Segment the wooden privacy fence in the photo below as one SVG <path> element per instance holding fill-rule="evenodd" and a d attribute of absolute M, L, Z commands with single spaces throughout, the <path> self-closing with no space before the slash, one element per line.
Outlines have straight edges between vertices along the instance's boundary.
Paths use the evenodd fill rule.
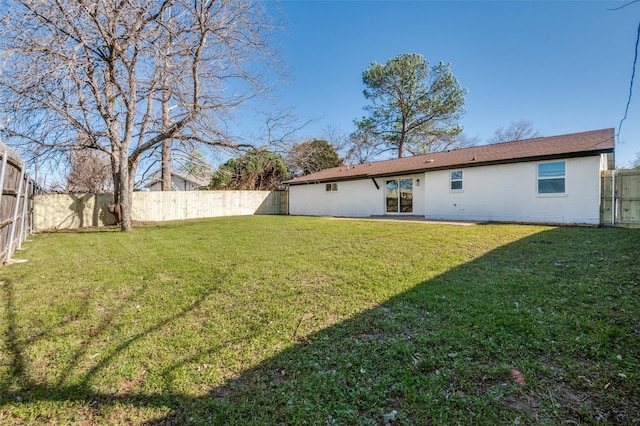
<path fill-rule="evenodd" d="M 262 214 L 288 214 L 288 192 L 284 191 L 177 191 L 159 192 L 133 192 L 132 219 L 138 222 L 155 222 L 213 217 Z M 115 219 L 108 209 L 109 205 L 113 203 L 113 194 L 43 194 L 34 196 L 33 220 L 35 232 L 57 229 L 68 229 L 103 226 L 115 224 Z"/>
<path fill-rule="evenodd" d="M 640 226 L 640 170 L 635 169 L 631 170 L 620 170 L 603 172 L 601 179 L 601 213 L 600 211 L 601 224 L 613 226 L 628 226 L 633 227 Z"/>
<path fill-rule="evenodd" d="M 19 156 L 0 141 L 0 153 L 1 157 L 0 170 L 0 188 L 2 189 L 0 199 L 0 264 L 7 263 L 17 249 L 21 248 L 22 243 L 30 232 L 31 228 L 31 221 L 32 197 L 34 186 L 26 172 L 24 163 L 20 160 Z"/>

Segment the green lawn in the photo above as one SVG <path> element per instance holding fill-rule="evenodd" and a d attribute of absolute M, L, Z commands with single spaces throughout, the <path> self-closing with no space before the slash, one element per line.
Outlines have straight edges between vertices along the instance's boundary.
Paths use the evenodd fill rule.
<path fill-rule="evenodd" d="M 534 424 L 640 424 L 640 230 L 504 225 L 451 226 L 435 224 L 273 216 L 254 216 L 191 221 L 140 227 L 130 234 L 115 231 L 47 233 L 34 236 L 16 256 L 29 262 L 0 267 L 0 424 L 265 424 L 269 425 Z"/>

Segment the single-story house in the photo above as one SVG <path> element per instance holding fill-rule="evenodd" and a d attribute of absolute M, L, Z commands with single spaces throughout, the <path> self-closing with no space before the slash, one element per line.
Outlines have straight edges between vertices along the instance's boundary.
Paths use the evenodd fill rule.
<path fill-rule="evenodd" d="M 209 185 L 210 181 L 196 176 L 190 173 L 188 174 L 184 174 L 173 171 L 171 173 L 171 191 L 194 191 L 204 189 Z M 160 172 L 156 172 L 151 177 L 151 181 L 144 187 L 151 191 L 162 191 L 162 178 Z"/>
<path fill-rule="evenodd" d="M 404 158 L 331 168 L 287 181 L 289 188 L 289 213 L 295 215 L 322 215 L 352 217 L 411 215 L 436 220 L 492 221 L 540 223 L 600 224 L 600 178 L 602 170 L 614 169 L 614 128 L 465 148 Z"/>

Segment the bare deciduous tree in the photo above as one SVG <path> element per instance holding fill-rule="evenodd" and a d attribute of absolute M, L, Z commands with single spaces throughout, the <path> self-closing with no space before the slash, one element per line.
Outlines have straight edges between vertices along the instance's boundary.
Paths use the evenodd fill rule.
<path fill-rule="evenodd" d="M 523 119 L 516 121 L 511 121 L 509 125 L 505 127 L 501 127 L 497 129 L 492 137 L 487 140 L 487 143 L 498 143 L 516 141 L 540 137 L 541 135 L 533 126 L 533 122 L 525 119 Z"/>
<path fill-rule="evenodd" d="M 113 185 L 110 162 L 108 157 L 105 153 L 94 150 L 86 150 L 80 149 L 72 152 L 72 157 L 70 161 L 71 167 L 67 180 L 67 192 L 74 192 L 104 193 L 111 190 Z"/>
<path fill-rule="evenodd" d="M 354 122 L 356 129 L 349 137 L 348 149 L 346 155 L 346 162 L 349 164 L 361 164 L 378 159 L 385 151 L 384 147 L 384 142 L 377 134 L 374 130 L 373 124 L 366 117 L 359 121 L 355 120 Z"/>
<path fill-rule="evenodd" d="M 479 135 L 475 135 L 471 136 L 465 132 L 461 132 L 456 138 L 456 143 L 454 148 L 472 147 L 473 146 L 480 145 L 482 141 Z"/>
<path fill-rule="evenodd" d="M 203 152 L 197 149 L 193 148 L 186 151 L 179 151 L 176 160 L 178 164 L 177 170 L 187 175 L 191 175 L 198 178 L 210 180 L 214 170 L 208 162 Z"/>
<path fill-rule="evenodd" d="M 262 90 L 260 75 L 264 65 L 274 65 L 273 56 L 265 37 L 273 27 L 265 11 L 265 3 L 251 0 L 133 0 L 129 1 L 33 0 L 4 0 L 0 45 L 0 112 L 4 125 L 0 130 L 7 141 L 27 155 L 52 158 L 73 147 L 77 139 L 87 140 L 85 148 L 101 151 L 109 156 L 122 231 L 131 231 L 131 204 L 136 170 L 142 159 L 165 141 L 200 143 L 222 146 L 234 146 L 219 125 L 229 111 Z"/>
<path fill-rule="evenodd" d="M 349 145 L 349 135 L 341 128 L 335 125 L 330 124 L 323 128 L 320 139 L 326 140 L 330 144 L 340 153 L 341 153 L 348 149 Z"/>

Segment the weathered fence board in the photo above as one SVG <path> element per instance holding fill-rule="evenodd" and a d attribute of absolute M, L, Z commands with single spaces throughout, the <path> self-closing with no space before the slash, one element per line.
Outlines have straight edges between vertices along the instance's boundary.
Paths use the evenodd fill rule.
<path fill-rule="evenodd" d="M 286 214 L 288 209 L 287 193 L 283 191 L 175 191 L 160 192 L 135 192 L 133 196 L 132 217 L 135 222 L 155 222 L 225 216 L 264 214 Z M 69 229 L 110 225 L 115 224 L 115 219 L 108 209 L 108 205 L 113 203 L 113 194 L 43 194 L 34 197 L 34 208 L 33 219 L 35 232 L 56 229 Z"/>
<path fill-rule="evenodd" d="M 601 178 L 601 223 L 605 225 L 640 226 L 640 170 L 634 169 L 632 170 L 626 170 L 610 171 L 604 172 Z"/>
<path fill-rule="evenodd" d="M 3 143 L 0 142 L 0 258 L 0 265 L 10 260 L 14 252 L 21 247 L 21 243 L 25 240 L 31 228 L 31 195 L 33 191 L 33 185 L 26 172 L 25 167 L 19 156 Z"/>

